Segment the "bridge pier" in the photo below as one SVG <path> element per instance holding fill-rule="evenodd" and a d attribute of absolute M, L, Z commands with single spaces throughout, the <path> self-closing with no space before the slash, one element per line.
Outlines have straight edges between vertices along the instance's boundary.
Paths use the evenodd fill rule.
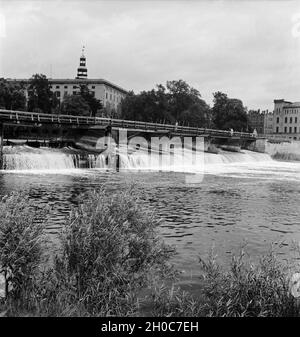
<path fill-rule="evenodd" d="M 3 150 L 4 134 L 4 127 L 2 123 L 0 123 L 0 170 L 3 169 Z"/>
<path fill-rule="evenodd" d="M 265 153 L 266 139 L 257 139 L 255 140 L 246 142 L 246 144 L 244 146 L 245 149 L 256 152 Z"/>

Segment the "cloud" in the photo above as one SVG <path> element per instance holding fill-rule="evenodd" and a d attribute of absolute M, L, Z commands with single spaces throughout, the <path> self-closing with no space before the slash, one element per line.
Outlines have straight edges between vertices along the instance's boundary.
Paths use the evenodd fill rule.
<path fill-rule="evenodd" d="M 52 67 L 52 77 L 71 78 L 75 76 L 82 44 L 86 46 L 88 72 L 89 78 L 105 78 L 127 89 L 141 90 L 153 88 L 155 84 L 182 78 L 199 90 L 206 101 L 211 104 L 212 92 L 219 90 L 226 92 L 229 96 L 240 98 L 250 108 L 272 109 L 273 98 L 284 98 L 296 101 L 300 101 L 299 92 L 299 52 L 300 38 L 292 34 L 293 25 L 292 16 L 300 11 L 299 2 L 259 1 L 246 2 L 232 1 L 190 1 L 186 2 L 174 1 L 34 1 L 6 1 L 1 12 L 5 16 L 6 28 L 6 37 L 1 39 L 1 60 L 3 77 L 30 77 L 34 73 L 44 73 L 49 76 Z"/>

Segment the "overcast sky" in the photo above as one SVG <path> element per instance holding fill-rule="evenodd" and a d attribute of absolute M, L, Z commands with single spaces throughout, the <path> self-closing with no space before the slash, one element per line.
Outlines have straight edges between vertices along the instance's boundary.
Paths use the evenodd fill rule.
<path fill-rule="evenodd" d="M 164 83 L 168 80 L 183 79 L 199 90 L 202 96 L 208 103 L 212 105 L 212 92 L 222 91 L 235 98 L 240 98 L 249 109 L 273 109 L 273 98 L 283 98 L 293 101 L 300 101 L 300 1 L 294 1 L 166 1 L 102 1 L 98 0 L 84 1 L 2 1 L 0 8 L 0 77 L 21 78 L 28 78 L 34 73 L 43 73 L 50 77 L 50 71 L 52 67 L 52 78 L 75 78 L 82 46 L 85 45 L 89 78 L 104 78 L 128 90 L 132 89 L 136 92 L 153 88 L 157 83 Z"/>

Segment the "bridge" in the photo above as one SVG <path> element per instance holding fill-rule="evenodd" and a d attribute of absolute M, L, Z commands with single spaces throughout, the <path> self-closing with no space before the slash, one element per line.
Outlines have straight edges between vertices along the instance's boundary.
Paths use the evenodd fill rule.
<path fill-rule="evenodd" d="M 96 127 L 105 128 L 109 127 L 113 129 L 117 129 L 124 128 L 130 131 L 134 130 L 135 131 L 150 132 L 157 133 L 155 132 L 169 133 L 181 135 L 198 136 L 207 136 L 221 138 L 237 138 L 249 140 L 253 140 L 259 138 L 253 134 L 244 132 L 232 132 L 224 130 L 219 130 L 186 126 L 136 121 L 107 118 L 83 116 L 59 115 L 39 113 L 19 111 L 5 110 L 0 110 L 0 125 L 16 125 L 31 126 L 52 125 L 63 125 L 71 128 L 78 127 L 94 128 Z"/>
<path fill-rule="evenodd" d="M 200 136 L 204 137 L 207 150 L 212 145 L 227 147 L 241 147 L 260 152 L 264 152 L 264 138 L 255 135 L 251 133 L 203 128 L 177 125 L 136 121 L 107 118 L 84 116 L 60 115 L 18 111 L 0 109 L 0 158 L 2 153 L 3 145 L 13 143 L 13 141 L 42 142 L 50 144 L 75 145 L 83 142 L 89 139 L 96 139 L 109 134 L 116 139 L 119 129 L 126 129 L 129 138 L 133 136 L 140 135 L 145 137 L 158 136 L 166 136 L 170 138 L 175 136 L 184 137 L 195 137 Z"/>

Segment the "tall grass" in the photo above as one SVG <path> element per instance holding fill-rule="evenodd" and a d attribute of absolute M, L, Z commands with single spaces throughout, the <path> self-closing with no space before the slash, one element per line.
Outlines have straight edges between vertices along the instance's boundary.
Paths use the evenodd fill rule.
<path fill-rule="evenodd" d="M 245 259 L 245 255 L 243 252 L 238 256 L 233 256 L 229 271 L 222 270 L 213 256 L 209 257 L 208 262 L 200 260 L 201 265 L 205 273 L 203 290 L 206 298 L 206 302 L 203 306 L 203 314 L 210 316 L 277 316 L 291 316 L 298 315 L 298 311 L 295 298 L 289 293 L 289 272 L 288 267 L 279 262 L 274 253 L 271 251 L 260 259 L 259 263 L 254 265 Z"/>
<path fill-rule="evenodd" d="M 14 193 L 12 195 L 4 197 L 0 200 L 0 255 L 1 269 L 12 289 L 11 293 L 17 296 L 23 287 L 30 286 L 32 275 L 38 267 L 41 260 L 42 254 L 43 232 L 44 228 L 42 223 L 37 223 L 37 218 L 41 216 L 40 211 L 36 210 L 34 205 L 28 199 L 25 195 Z"/>
<path fill-rule="evenodd" d="M 200 258 L 200 265 L 203 275 L 200 280 L 202 287 L 200 299 L 195 300 L 189 295 L 178 288 L 171 292 L 165 288 L 159 297 L 154 297 L 154 306 L 153 315 L 163 316 L 167 315 L 182 316 L 244 317 L 299 316 L 300 313 L 297 299 L 292 296 L 289 285 L 289 278 L 290 272 L 289 267 L 279 262 L 274 252 L 271 251 L 261 258 L 258 264 L 254 265 L 247 260 L 243 252 L 236 256 L 233 255 L 229 270 L 224 270 L 217 261 L 212 252 L 206 260 Z"/>
<path fill-rule="evenodd" d="M 132 313 L 133 303 L 137 301 L 137 290 L 150 284 L 152 276 L 168 270 L 166 263 L 172 251 L 169 247 L 164 244 L 157 234 L 156 229 L 159 223 L 154 216 L 146 211 L 138 200 L 133 196 L 131 191 L 115 194 L 109 197 L 104 190 L 97 192 L 91 192 L 84 196 L 84 202 L 72 211 L 61 238 L 62 246 L 62 254 L 56 258 L 55 267 L 55 275 L 61 287 L 72 290 L 70 298 L 66 298 L 67 302 L 79 302 L 90 315 L 126 315 Z"/>
<path fill-rule="evenodd" d="M 41 218 L 44 216 L 44 211 L 38 210 L 25 194 L 13 193 L 9 196 L 2 197 L 0 201 L 0 270 L 5 280 L 5 298 L 8 303 L 18 303 L 18 307 L 22 307 L 27 300 L 27 295 L 26 291 L 34 287 L 35 280 L 43 255 L 43 246 L 46 242 L 43 234 L 44 228 Z"/>

